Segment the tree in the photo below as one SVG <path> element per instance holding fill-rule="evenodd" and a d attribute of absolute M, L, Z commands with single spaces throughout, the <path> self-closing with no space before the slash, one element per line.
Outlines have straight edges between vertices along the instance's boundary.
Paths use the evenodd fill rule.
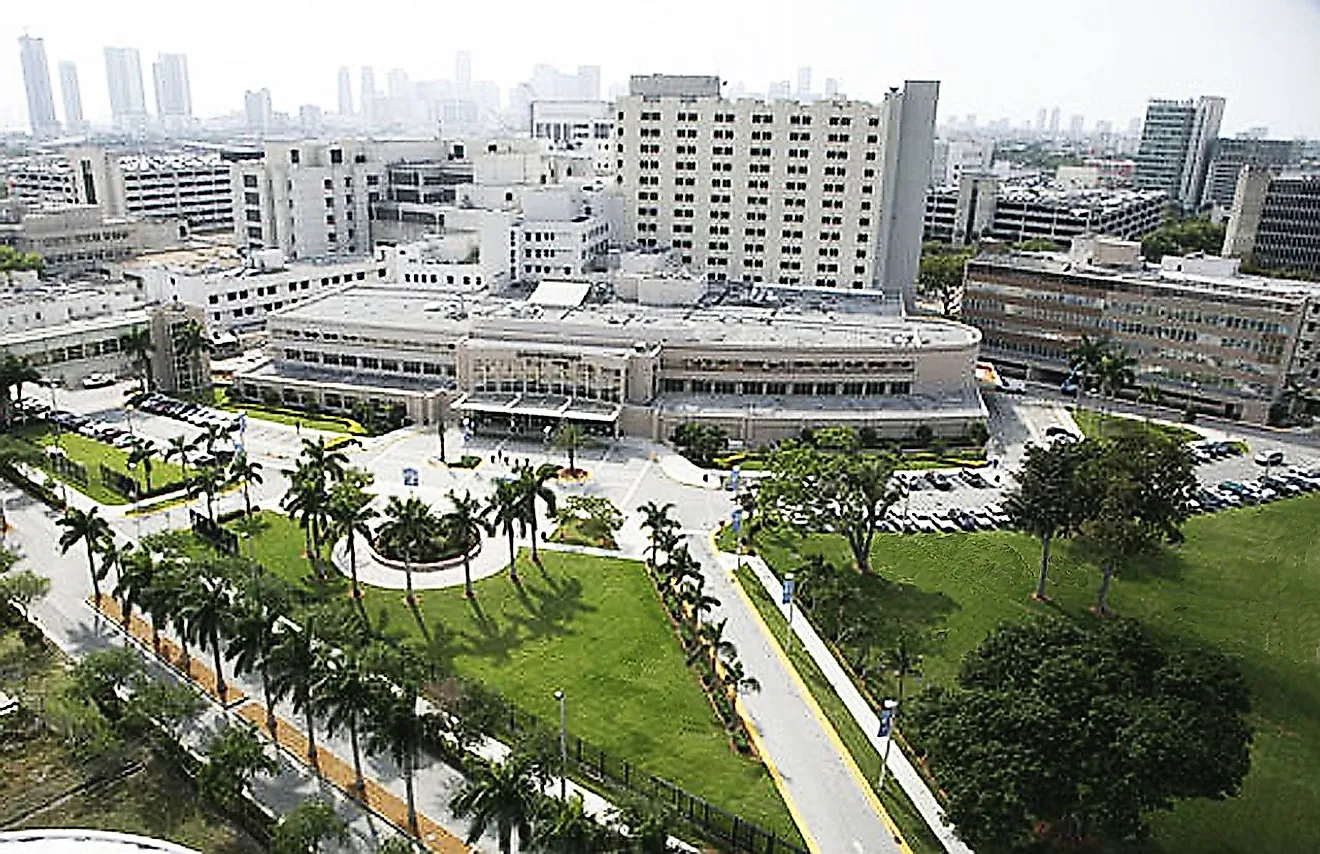
<path fill-rule="evenodd" d="M 6 352 L 0 362 L 0 416 L 6 426 L 12 421 L 14 404 L 21 401 L 23 385 L 28 382 L 38 382 L 41 376 L 25 357 L 17 356 Z"/>
<path fill-rule="evenodd" d="M 170 624 L 179 611 L 179 606 L 185 591 L 185 571 L 181 562 L 173 557 L 165 557 L 157 561 L 156 570 L 149 584 L 137 597 L 141 607 L 150 618 L 152 632 L 153 650 L 160 653 L 160 641 L 159 630 L 160 626 Z M 148 546 L 144 540 L 142 548 L 147 551 Z"/>
<path fill-rule="evenodd" d="M 236 600 L 226 651 L 226 657 L 233 661 L 235 672 L 241 675 L 256 672 L 260 677 L 266 709 L 267 729 L 275 736 L 277 723 L 274 707 L 276 699 L 271 678 L 271 658 L 276 645 L 281 624 L 289 610 L 286 588 L 281 584 L 266 580 L 259 576 Z"/>
<path fill-rule="evenodd" d="M 372 669 L 385 674 L 389 680 L 377 694 L 368 722 L 367 740 L 370 750 L 387 753 L 399 768 L 404 776 L 409 827 L 415 836 L 419 833 L 415 801 L 414 778 L 422 737 L 422 723 L 417 711 L 417 702 L 425 669 L 422 659 L 408 647 L 395 648 L 377 644 L 373 649 Z"/>
<path fill-rule="evenodd" d="M 1162 543 L 1182 542 L 1181 524 L 1190 514 L 1188 503 L 1198 484 L 1190 456 L 1182 444 L 1162 434 L 1143 432 L 1104 441 L 1096 455 L 1078 469 L 1080 488 L 1090 501 L 1090 510 L 1080 526 L 1081 534 L 1101 557 L 1102 577 L 1095 604 L 1095 611 L 1102 616 L 1109 613 L 1108 594 L 1113 578 L 1122 564 Z"/>
<path fill-rule="evenodd" d="M 11 271 L 35 271 L 39 273 L 45 270 L 45 259 L 37 252 L 33 251 L 24 253 L 8 245 L 0 246 L 0 273 L 7 273 Z M 8 280 L 7 275 L 0 278 Z"/>
<path fill-rule="evenodd" d="M 323 571 L 320 563 L 321 545 L 320 536 L 326 521 L 329 499 L 325 478 L 313 468 L 301 463 L 290 475 L 290 485 L 283 498 L 282 507 L 291 518 L 297 521 L 304 531 L 307 557 L 318 576 L 322 576 Z"/>
<path fill-rule="evenodd" d="M 95 556 L 104 542 L 114 537 L 108 522 L 100 516 L 96 506 L 86 511 L 70 506 L 57 523 L 64 531 L 59 540 L 61 551 L 66 554 L 77 543 L 82 542 L 85 546 L 95 601 L 99 604 L 101 596 L 99 582 L 102 577 L 96 566 Z"/>
<path fill-rule="evenodd" d="M 127 466 L 131 469 L 141 465 L 144 478 L 145 491 L 149 492 L 153 489 L 151 480 L 153 467 L 153 461 L 156 455 L 155 446 L 149 441 L 139 438 L 132 442 L 126 462 Z"/>
<path fill-rule="evenodd" d="M 292 811 L 283 816 L 272 835 L 272 854 L 318 854 L 327 840 L 345 844 L 349 838 L 347 825 L 338 815 L 332 806 L 323 800 L 315 798 L 303 801 Z"/>
<path fill-rule="evenodd" d="M 539 564 L 539 556 L 537 548 L 538 522 L 538 503 L 544 503 L 547 514 L 553 516 L 556 510 L 556 496 L 549 484 L 557 478 L 559 468 L 549 463 L 533 466 L 528 462 L 514 468 L 514 481 L 522 509 L 523 516 L 527 523 L 530 533 L 532 548 L 532 561 Z M 517 583 L 516 574 L 511 573 L 511 579 Z"/>
<path fill-rule="evenodd" d="M 216 681 L 217 694 L 223 701 L 228 694 L 222 667 L 222 650 L 220 639 L 222 635 L 227 636 L 233 621 L 232 592 L 228 581 L 218 565 L 205 565 L 202 572 L 189 587 L 189 593 L 182 606 L 190 638 L 203 647 L 209 644 L 212 650 Z"/>
<path fill-rule="evenodd" d="M 315 705 L 313 691 L 315 684 L 314 674 L 318 671 L 323 653 L 312 614 L 303 614 L 302 625 L 282 621 L 277 631 L 274 644 L 267 659 L 271 695 L 276 702 L 287 697 L 295 712 L 304 714 L 308 740 L 308 756 L 314 763 L 317 753 L 314 730 Z"/>
<path fill-rule="evenodd" d="M 1087 441 L 1078 443 L 1058 442 L 1048 446 L 1027 445 L 1022 466 L 1017 475 L 1017 485 L 1005 495 L 1004 509 L 1015 527 L 1039 539 L 1042 547 L 1040 571 L 1033 599 L 1046 600 L 1049 565 L 1052 544 L 1057 537 L 1070 535 L 1076 532 L 1089 506 L 1089 497 L 1082 491 L 1078 476 L 1079 468 L 1093 456 L 1096 450 L 1095 443 Z"/>
<path fill-rule="evenodd" d="M 173 459 L 178 459 L 185 487 L 191 496 L 190 482 L 188 476 L 188 457 L 198 449 L 198 444 L 194 441 L 190 441 L 185 434 L 179 434 L 168 440 L 167 448 L 163 455 L 163 459 L 167 462 Z"/>
<path fill-rule="evenodd" d="M 31 605 L 45 597 L 49 592 L 51 584 L 50 579 L 27 570 L 0 576 L 0 600 L 17 610 L 24 619 L 28 619 Z"/>
<path fill-rule="evenodd" d="M 1042 618 L 1000 627 L 963 659 L 955 687 L 931 689 L 914 701 L 907 717 L 927 760 L 947 795 L 947 815 L 960 837 L 976 850 L 999 851 L 1047 848 L 1104 847 L 1141 838 L 1146 812 L 1169 809 L 1177 800 L 1199 797 L 1222 799 L 1236 794 L 1249 767 L 1248 689 L 1240 672 L 1227 658 L 1210 651 L 1162 648 L 1133 621 L 1118 620 L 1087 624 L 1060 619 Z"/>
<path fill-rule="evenodd" d="M 1137 360 L 1129 356 L 1125 348 L 1114 347 L 1102 357 L 1097 372 L 1097 378 L 1103 395 L 1114 400 L 1127 388 L 1135 383 Z"/>
<path fill-rule="evenodd" d="M 542 800 L 534 817 L 530 845 L 532 850 L 549 854 L 593 854 L 606 850 L 610 833 L 592 817 L 585 812 L 583 796 L 579 793 L 575 793 L 565 800 L 547 798 Z"/>
<path fill-rule="evenodd" d="M 688 422 L 678 425 L 671 437 L 671 441 L 682 455 L 698 465 L 710 466 L 715 457 L 728 449 L 728 434 L 722 427 L 695 422 Z"/>
<path fill-rule="evenodd" d="M 573 476 L 579 472 L 576 466 L 576 452 L 587 445 L 589 438 L 581 425 L 570 422 L 563 422 L 554 432 L 551 438 L 552 447 L 565 451 L 568 457 L 568 475 Z"/>
<path fill-rule="evenodd" d="M 500 530 L 506 535 L 509 553 L 510 578 L 516 585 L 518 582 L 516 563 L 515 527 L 519 536 L 526 536 L 527 522 L 520 491 L 516 481 L 500 480 L 495 483 L 495 490 L 488 500 L 487 509 L 493 530 Z"/>
<path fill-rule="evenodd" d="M 327 733 L 348 732 L 355 773 L 355 788 L 360 792 L 365 791 L 365 781 L 362 771 L 359 737 L 362 713 L 374 714 L 379 708 L 379 695 L 383 688 L 378 678 L 363 668 L 359 655 L 336 648 L 326 654 L 315 677 L 316 683 L 312 692 L 318 706 L 325 716 L 325 725 Z"/>
<path fill-rule="evenodd" d="M 208 519 L 215 525 L 214 500 L 226 481 L 222 470 L 218 465 L 211 464 L 197 467 L 189 491 L 190 498 L 200 495 L 205 496 Z"/>
<path fill-rule="evenodd" d="M 157 570 L 156 561 L 148 548 L 127 550 L 120 560 L 118 577 L 112 595 L 120 597 L 123 608 L 122 623 L 126 628 L 130 623 L 134 605 L 148 595 L 147 592 L 155 581 Z"/>
<path fill-rule="evenodd" d="M 1216 224 L 1204 219 L 1174 219 L 1142 238 L 1142 254 L 1147 260 L 1158 262 L 1166 255 L 1184 255 L 1194 252 L 1203 252 L 1214 255 L 1219 254 L 1223 247 L 1226 229 L 1224 224 Z"/>
<path fill-rule="evenodd" d="M 866 574 L 871 571 L 870 550 L 876 531 L 887 510 L 900 496 L 899 488 L 889 484 L 896 464 L 891 456 L 829 453 L 795 442 L 787 442 L 771 454 L 768 464 L 769 476 L 762 483 L 758 497 L 764 512 L 775 519 L 800 529 L 841 535 L 847 543 L 859 573 Z"/>
<path fill-rule="evenodd" d="M 324 436 L 313 439 L 303 439 L 299 459 L 299 463 L 304 465 L 320 479 L 335 482 L 342 480 L 348 471 L 348 456 L 341 450 L 328 448 Z"/>
<path fill-rule="evenodd" d="M 1163 402 L 1163 394 L 1159 386 L 1152 384 L 1146 384 L 1141 387 L 1139 395 L 1139 401 L 1147 408 L 1146 413 L 1146 421 L 1148 425 L 1154 414 L 1154 410 Z"/>
<path fill-rule="evenodd" d="M 349 559 L 352 584 L 352 596 L 360 601 L 362 594 L 357 574 L 356 553 L 356 539 L 359 535 L 370 541 L 372 534 L 369 525 L 379 514 L 371 505 L 377 495 L 365 491 L 356 478 L 347 478 L 332 486 L 327 513 L 331 531 L 334 537 L 345 537 Z"/>
<path fill-rule="evenodd" d="M 377 532 L 381 542 L 404 556 L 406 580 L 406 598 L 409 605 L 414 605 L 416 601 L 412 583 L 412 564 L 423 544 L 435 531 L 436 521 L 429 505 L 414 496 L 402 500 L 397 496 L 390 496 L 384 513 L 385 521 Z"/>
<path fill-rule="evenodd" d="M 279 764 L 266 754 L 264 745 L 251 725 L 227 726 L 208 742 L 205 750 L 206 761 L 197 774 L 200 791 L 217 803 L 223 805 L 231 803 L 241 795 L 244 789 L 257 774 L 272 776 L 279 772 Z"/>
<path fill-rule="evenodd" d="M 659 505 L 652 501 L 637 508 L 638 512 L 643 515 L 642 527 L 650 531 L 650 561 L 653 567 L 657 565 L 658 559 L 658 554 L 665 532 L 673 533 L 679 529 L 679 523 L 669 515 L 675 506 L 672 502 Z"/>
<path fill-rule="evenodd" d="M 1097 339 L 1084 334 L 1069 353 L 1070 364 L 1076 375 L 1076 400 L 1079 406 L 1082 395 L 1090 383 L 1095 380 L 1103 359 L 1111 352 L 1113 345 L 1106 339 Z"/>
<path fill-rule="evenodd" d="M 189 320 L 177 334 L 174 340 L 174 345 L 177 355 L 192 362 L 200 371 L 200 360 L 203 354 L 212 354 L 215 350 L 215 344 L 208 334 L 203 324 L 196 320 Z M 209 376 L 205 384 L 209 385 Z"/>
<path fill-rule="evenodd" d="M 141 373 L 142 387 L 143 392 L 154 391 L 154 379 L 153 366 L 154 346 L 149 330 L 145 327 L 131 331 L 120 338 L 120 349 L 136 363 Z"/>
<path fill-rule="evenodd" d="M 625 802 L 615 813 L 615 824 L 625 829 L 629 845 L 627 850 L 636 854 L 667 854 L 671 850 L 669 846 L 670 827 L 674 824 L 675 818 L 668 806 L 664 803 L 637 798 Z"/>
<path fill-rule="evenodd" d="M 917 285 L 919 293 L 926 298 L 939 300 L 941 308 L 941 314 L 947 318 L 957 315 L 961 297 L 965 264 L 971 258 L 971 253 L 943 254 L 928 254 L 924 252 L 920 258 Z"/>
<path fill-rule="evenodd" d="M 458 542 L 462 551 L 462 557 L 464 572 L 465 596 L 470 599 L 475 596 L 471 578 L 470 561 L 473 550 L 481 543 L 483 536 L 492 533 L 491 529 L 486 520 L 487 509 L 467 491 L 460 497 L 451 488 L 446 495 L 451 504 L 451 510 L 440 516 L 438 522 L 448 533 L 452 541 Z"/>
<path fill-rule="evenodd" d="M 493 824 L 502 854 L 511 854 L 513 837 L 516 832 L 520 849 L 531 837 L 531 823 L 536 810 L 538 794 L 534 774 L 534 759 L 515 753 L 502 763 L 476 762 L 464 785 L 450 803 L 455 817 L 468 819 L 470 823 L 466 843 L 472 846 Z"/>
<path fill-rule="evenodd" d="M 263 468 L 261 464 L 250 459 L 246 451 L 241 451 L 230 461 L 229 472 L 230 479 L 242 485 L 245 508 L 245 515 L 252 516 L 252 506 L 249 491 L 250 485 L 263 483 L 263 479 L 260 473 Z"/>

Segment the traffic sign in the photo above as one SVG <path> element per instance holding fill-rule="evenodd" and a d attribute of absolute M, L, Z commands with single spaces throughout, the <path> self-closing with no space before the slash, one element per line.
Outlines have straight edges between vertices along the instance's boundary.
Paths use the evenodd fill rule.
<path fill-rule="evenodd" d="M 414 487 L 419 486 L 420 478 L 418 469 L 411 467 L 403 467 L 402 473 L 404 486 Z"/>
<path fill-rule="evenodd" d="M 782 596 L 782 604 L 788 605 L 792 603 L 795 590 L 795 582 L 794 577 L 790 574 L 785 577 L 783 581 Z"/>

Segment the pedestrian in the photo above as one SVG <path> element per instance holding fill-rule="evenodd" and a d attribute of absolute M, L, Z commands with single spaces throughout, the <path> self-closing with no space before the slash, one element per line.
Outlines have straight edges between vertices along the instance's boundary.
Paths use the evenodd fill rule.
<path fill-rule="evenodd" d="M 295 423 L 296 430 L 296 434 L 300 436 L 301 434 L 301 422 L 299 418 Z"/>

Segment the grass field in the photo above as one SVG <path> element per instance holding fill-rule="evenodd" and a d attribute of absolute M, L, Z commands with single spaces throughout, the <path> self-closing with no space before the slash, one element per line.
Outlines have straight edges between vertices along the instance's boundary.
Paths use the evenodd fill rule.
<path fill-rule="evenodd" d="M 1175 425 L 1161 424 L 1146 421 L 1140 418 L 1106 414 L 1087 409 L 1073 409 L 1072 414 L 1075 422 L 1084 435 L 1089 438 L 1105 437 L 1116 438 L 1150 430 L 1167 436 L 1179 442 L 1191 442 L 1204 438 L 1201 434 L 1193 430 Z"/>
<path fill-rule="evenodd" d="M 60 431 L 59 444 L 68 458 L 86 467 L 88 474 L 88 484 L 83 486 L 67 480 L 69 486 L 77 489 L 99 503 L 117 505 L 130 503 L 130 500 L 101 484 L 99 472 L 102 464 L 135 480 L 145 486 L 145 477 L 139 465 L 137 472 L 130 470 L 127 465 L 128 452 L 74 432 Z M 152 467 L 152 486 L 158 488 L 163 484 L 177 483 L 182 488 L 182 472 L 178 464 L 155 458 Z M 55 430 L 47 424 L 25 426 L 17 431 L 17 435 L 43 447 L 57 444 Z"/>
<path fill-rule="evenodd" d="M 215 390 L 214 404 L 217 408 L 233 412 L 244 411 L 249 417 L 282 424 L 327 432 L 357 435 L 364 435 L 368 432 L 356 420 L 325 415 L 315 415 L 277 407 L 271 407 L 256 403 L 230 401 L 224 389 L 217 386 Z"/>
<path fill-rule="evenodd" d="M 801 839 L 764 766 L 735 754 L 685 657 L 640 562 L 543 551 L 541 568 L 531 563 L 526 552 L 519 556 L 520 590 L 504 574 L 477 582 L 475 603 L 464 599 L 461 588 L 420 592 L 417 618 L 406 605 L 401 592 L 365 587 L 364 605 L 374 621 L 384 612 L 386 624 L 424 641 L 453 672 L 478 679 L 544 721 L 557 719 L 556 689 L 567 693 L 570 732 L 796 843 Z M 341 595 L 348 583 L 339 576 L 327 586 L 315 580 L 305 555 L 303 531 L 283 514 L 261 513 L 265 527 L 251 539 L 252 554 L 269 569 L 309 595 Z"/>
<path fill-rule="evenodd" d="M 1238 660 L 1253 691 L 1252 769 L 1239 797 L 1224 802 L 1190 801 L 1152 817 L 1153 841 L 1142 850 L 1183 854 L 1320 850 L 1320 685 L 1320 496 L 1310 496 L 1188 520 L 1186 543 L 1119 574 L 1110 597 L 1115 609 L 1170 637 L 1215 647 Z M 941 648 L 925 658 L 927 682 L 948 682 L 961 657 L 999 623 L 1056 610 L 1086 620 L 1100 574 L 1070 543 L 1055 548 L 1049 605 L 1030 601 L 1040 553 L 1036 541 L 1015 533 L 878 536 L 873 559 L 889 614 L 946 632 Z M 793 568 L 804 554 L 820 552 L 847 566 L 843 542 L 822 537 L 800 540 L 763 531 L 756 540 L 757 552 L 779 571 Z"/>

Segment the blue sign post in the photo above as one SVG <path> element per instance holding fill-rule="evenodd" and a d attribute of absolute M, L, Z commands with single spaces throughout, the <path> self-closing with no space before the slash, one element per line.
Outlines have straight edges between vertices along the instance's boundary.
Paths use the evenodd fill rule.
<path fill-rule="evenodd" d="M 733 466 L 730 471 L 729 481 L 729 490 L 735 493 L 738 491 L 740 480 L 740 468 L 737 466 Z"/>
<path fill-rule="evenodd" d="M 896 721 L 899 704 L 897 700 L 891 699 L 885 699 L 879 717 L 879 725 L 878 736 L 886 740 L 882 760 L 878 783 L 878 788 L 882 789 L 885 783 L 890 746 L 893 742 L 891 737 Z"/>
<path fill-rule="evenodd" d="M 882 738 L 887 738 L 890 734 L 892 730 L 894 711 L 892 708 L 884 708 L 879 715 L 879 727 L 878 736 Z"/>
<path fill-rule="evenodd" d="M 735 508 L 732 512 L 732 523 L 735 534 L 739 537 L 741 537 L 742 518 L 742 512 L 740 508 Z"/>
<path fill-rule="evenodd" d="M 786 642 L 787 651 L 791 659 L 793 640 L 793 622 L 795 583 L 794 575 L 790 573 L 784 576 L 782 590 L 782 604 L 787 605 L 786 626 L 787 635 Z"/>
<path fill-rule="evenodd" d="M 788 605 L 792 605 L 795 588 L 795 582 L 793 574 L 787 574 L 783 580 L 782 595 L 782 604 Z"/>
<path fill-rule="evenodd" d="M 404 467 L 402 471 L 403 482 L 405 486 L 412 487 L 418 486 L 420 481 L 419 473 L 418 469 L 411 467 Z"/>

